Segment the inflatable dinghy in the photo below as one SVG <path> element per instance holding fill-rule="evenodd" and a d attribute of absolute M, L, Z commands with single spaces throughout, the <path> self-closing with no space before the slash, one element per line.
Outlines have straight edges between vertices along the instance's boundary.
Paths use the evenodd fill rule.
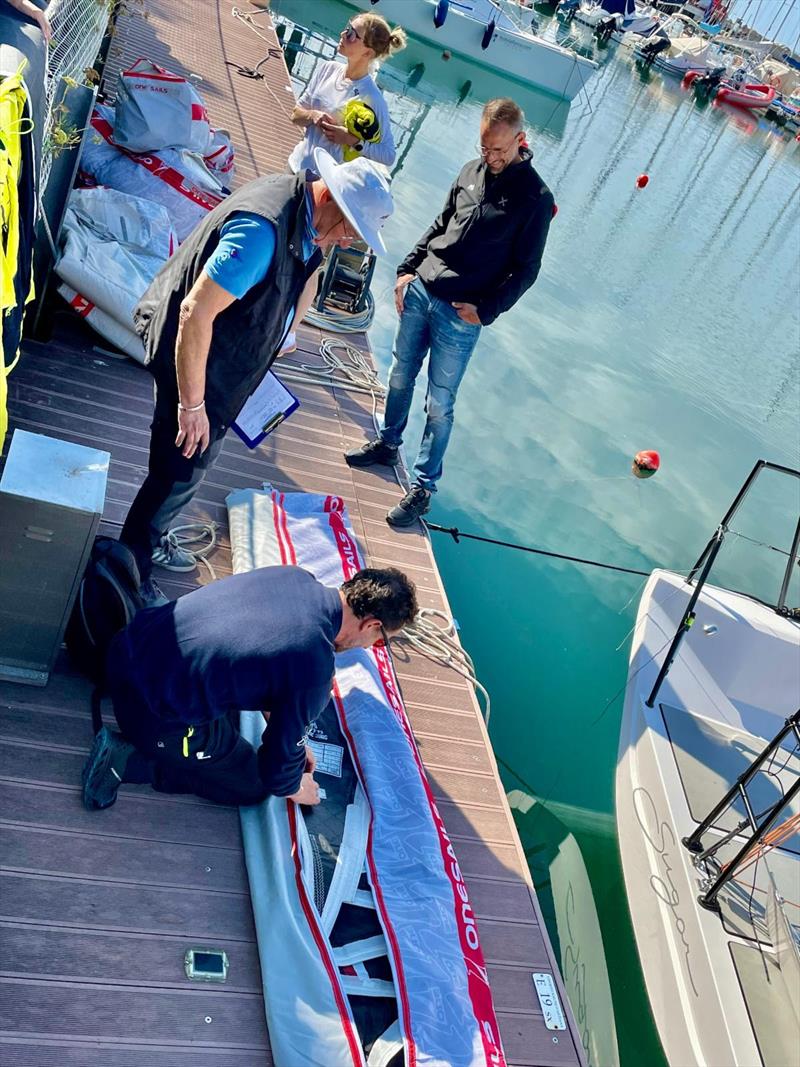
<path fill-rule="evenodd" d="M 261 964 L 268 1026 L 276 1067 L 504 1067 L 505 1061 L 473 912 L 455 853 L 436 806 L 404 708 L 388 648 L 339 653 L 331 702 L 307 737 L 317 756 L 316 778 L 325 794 L 320 806 L 304 810 L 284 798 L 272 797 L 257 807 L 240 809 Z M 275 565 L 302 565 L 326 585 L 337 587 L 362 567 L 361 556 L 340 497 L 243 489 L 227 497 L 234 572 Z M 257 745 L 265 722 L 259 711 L 242 714 L 242 732 Z"/>

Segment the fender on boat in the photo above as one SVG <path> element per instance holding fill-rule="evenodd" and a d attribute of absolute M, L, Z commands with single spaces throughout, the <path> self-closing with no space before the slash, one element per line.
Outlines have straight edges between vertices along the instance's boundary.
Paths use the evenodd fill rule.
<path fill-rule="evenodd" d="M 438 29 L 443 25 L 447 17 L 449 10 L 449 0 L 438 0 L 438 1 L 434 10 L 433 19 L 435 28 Z"/>
<path fill-rule="evenodd" d="M 683 85 L 688 88 L 699 78 L 701 72 L 696 70 L 692 70 L 685 75 L 683 79 Z"/>
<path fill-rule="evenodd" d="M 493 18 L 488 24 L 484 32 L 481 43 L 482 50 L 486 50 L 491 42 L 496 28 L 496 22 Z"/>

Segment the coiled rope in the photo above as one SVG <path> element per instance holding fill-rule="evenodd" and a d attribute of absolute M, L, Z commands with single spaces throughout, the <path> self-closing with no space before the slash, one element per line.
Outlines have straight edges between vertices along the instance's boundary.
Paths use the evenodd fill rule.
<path fill-rule="evenodd" d="M 483 696 L 485 701 L 484 720 L 488 727 L 491 710 L 491 701 L 489 693 L 478 679 L 473 660 L 457 639 L 457 628 L 454 620 L 442 612 L 435 609 L 423 608 L 418 611 L 415 621 L 404 628 L 398 637 L 410 645 L 426 658 L 452 669 L 470 682 Z"/>
<path fill-rule="evenodd" d="M 363 332 L 371 325 L 375 312 L 375 302 L 371 292 L 367 292 L 365 300 L 365 308 L 358 312 L 349 312 L 339 309 L 326 307 L 323 311 L 313 306 L 307 311 L 304 317 L 305 322 L 320 329 L 343 333 L 354 332 Z"/>
<path fill-rule="evenodd" d="M 355 392 L 369 394 L 372 398 L 372 420 L 377 432 L 377 406 L 379 401 L 385 397 L 386 391 L 366 354 L 360 349 L 341 338 L 325 337 L 320 342 L 319 351 L 323 361 L 323 366 L 307 364 L 281 364 L 279 378 L 289 382 L 317 384 L 333 388 L 339 387 Z"/>
<path fill-rule="evenodd" d="M 376 402 L 384 397 L 386 392 L 365 352 L 343 339 L 326 337 L 321 340 L 319 349 L 322 360 L 322 366 L 303 363 L 299 364 L 280 363 L 279 376 L 282 380 L 338 387 L 372 395 Z"/>

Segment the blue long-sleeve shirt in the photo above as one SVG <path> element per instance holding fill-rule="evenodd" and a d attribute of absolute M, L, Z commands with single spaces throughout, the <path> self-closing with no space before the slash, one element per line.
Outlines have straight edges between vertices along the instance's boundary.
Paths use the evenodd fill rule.
<path fill-rule="evenodd" d="M 263 710 L 271 713 L 258 755 L 263 786 L 274 795 L 287 796 L 298 790 L 305 765 L 305 735 L 310 724 L 327 707 L 334 670 L 334 640 L 343 622 L 339 591 L 322 585 L 308 572 L 296 567 L 283 566 L 258 569 L 217 581 L 165 605 L 141 611 L 121 635 L 134 670 L 136 686 L 154 714 L 167 725 L 200 724 L 237 710 Z"/>

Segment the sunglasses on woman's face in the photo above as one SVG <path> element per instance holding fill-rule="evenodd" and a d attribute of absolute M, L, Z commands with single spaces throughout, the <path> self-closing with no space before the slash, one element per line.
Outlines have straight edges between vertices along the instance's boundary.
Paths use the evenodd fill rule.
<path fill-rule="evenodd" d="M 349 21 L 342 32 L 346 40 L 350 42 L 363 39 L 353 25 L 352 21 Z"/>

